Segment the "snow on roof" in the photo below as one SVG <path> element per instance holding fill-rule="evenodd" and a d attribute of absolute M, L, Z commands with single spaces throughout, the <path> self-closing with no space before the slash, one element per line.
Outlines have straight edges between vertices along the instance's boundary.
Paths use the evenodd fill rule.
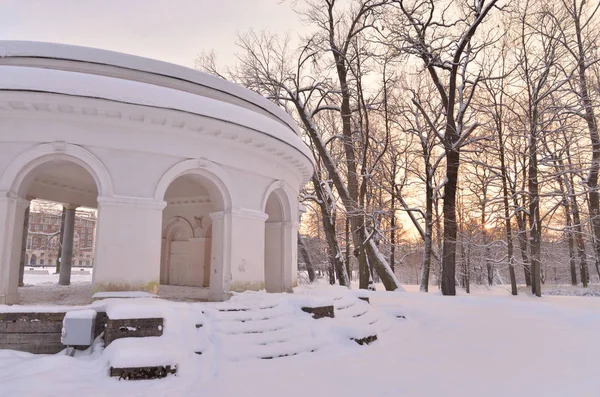
<path fill-rule="evenodd" d="M 290 129 L 285 125 L 265 115 L 229 103 L 183 91 L 136 81 L 85 73 L 30 67 L 0 65 L 0 90 L 34 91 L 109 100 L 130 104 L 154 107 L 171 110 L 177 110 L 197 115 L 211 118 L 243 126 L 268 135 L 294 148 L 311 161 L 312 157 L 308 148 L 301 139 Z"/>
<path fill-rule="evenodd" d="M 272 114 L 286 124 L 298 134 L 298 127 L 291 116 L 274 104 L 258 94 L 238 85 L 217 77 L 187 67 L 153 59 L 113 51 L 87 47 L 53 43 L 29 41 L 0 41 L 0 57 L 24 57 L 68 60 L 114 66 L 134 70 L 175 78 L 210 88 L 231 95 L 255 105 Z"/>

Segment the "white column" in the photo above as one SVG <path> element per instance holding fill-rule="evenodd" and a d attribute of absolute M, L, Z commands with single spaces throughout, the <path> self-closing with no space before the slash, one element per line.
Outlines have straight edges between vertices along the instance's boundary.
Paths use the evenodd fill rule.
<path fill-rule="evenodd" d="M 265 237 L 264 246 L 265 256 L 264 260 L 265 286 L 266 291 L 270 293 L 280 293 L 285 291 L 284 275 L 285 259 L 284 241 L 283 234 L 284 227 L 282 222 L 266 222 L 264 225 L 264 233 Z"/>
<path fill-rule="evenodd" d="M 152 293 L 158 293 L 160 277 L 162 210 L 167 204 L 163 201 L 156 201 L 152 199 L 108 197 L 98 197 L 98 217 L 93 280 L 93 292 L 104 291 L 146 291 Z"/>
<path fill-rule="evenodd" d="M 264 289 L 265 282 L 264 273 L 264 223 L 267 217 L 263 212 L 250 210 L 234 210 L 223 212 L 215 212 L 210 214 L 212 221 L 212 229 L 210 271 L 209 299 L 215 301 L 222 301 L 228 299 L 231 291 L 239 292 L 247 290 L 259 290 Z"/>
<path fill-rule="evenodd" d="M 231 240 L 230 236 L 231 230 L 231 214 L 222 211 L 209 214 L 212 221 L 212 234 L 209 285 L 209 300 L 214 301 L 223 301 L 229 299 L 229 287 L 231 283 Z"/>
<path fill-rule="evenodd" d="M 62 285 L 70 285 L 73 251 L 74 236 L 77 205 L 69 205 L 65 207 L 65 218 L 61 251 L 60 265 L 59 284 Z"/>
<path fill-rule="evenodd" d="M 23 231 L 23 225 L 25 212 L 31 202 L 18 197 L 10 192 L 4 192 L 0 197 L 0 304 L 14 304 L 18 303 L 18 293 L 19 267 L 21 252 L 21 238 Z"/>
<path fill-rule="evenodd" d="M 261 290 L 265 288 L 265 281 L 264 260 L 265 256 L 264 245 L 265 233 L 264 228 L 265 222 L 268 217 L 264 212 L 260 211 L 245 209 L 240 209 L 232 211 L 232 218 L 231 241 L 232 247 L 231 262 L 232 282 L 230 288 L 231 291 L 241 292 L 248 290 Z"/>
<path fill-rule="evenodd" d="M 283 286 L 285 292 L 292 292 L 297 283 L 298 264 L 297 263 L 297 239 L 298 223 L 289 221 L 283 223 L 283 261 Z"/>

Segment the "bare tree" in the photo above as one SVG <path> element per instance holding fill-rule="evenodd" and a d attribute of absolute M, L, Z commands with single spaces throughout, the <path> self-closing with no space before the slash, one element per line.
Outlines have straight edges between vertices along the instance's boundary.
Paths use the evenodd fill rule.
<path fill-rule="evenodd" d="M 439 131 L 433 126 L 443 144 L 446 158 L 446 172 L 443 207 L 444 222 L 442 262 L 442 294 L 455 296 L 456 250 L 457 227 L 456 214 L 456 198 L 461 148 L 467 144 L 470 136 L 479 124 L 469 121 L 469 112 L 472 99 L 481 77 L 480 71 L 472 72 L 473 60 L 490 39 L 477 42 L 474 38 L 477 31 L 492 9 L 496 8 L 497 0 L 478 0 L 471 3 L 463 2 L 457 8 L 428 0 L 407 1 L 394 0 L 397 17 L 390 27 L 391 34 L 384 33 L 386 43 L 395 47 L 399 52 L 415 56 L 423 62 L 424 67 L 438 92 L 444 120 L 444 129 Z M 429 114 L 423 113 L 425 120 L 429 119 Z"/>

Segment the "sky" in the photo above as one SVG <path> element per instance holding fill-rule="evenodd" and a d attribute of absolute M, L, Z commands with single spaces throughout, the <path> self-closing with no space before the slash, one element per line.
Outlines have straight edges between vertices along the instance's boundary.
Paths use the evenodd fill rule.
<path fill-rule="evenodd" d="M 186 66 L 193 67 L 195 58 L 204 51 L 215 51 L 220 65 L 232 65 L 235 61 L 235 41 L 238 33 L 242 33 L 251 28 L 259 31 L 264 29 L 276 33 L 294 33 L 303 29 L 303 24 L 293 10 L 295 0 L 78 0 L 0 0 L 0 40 L 31 40 L 80 45 L 118 51 L 153 58 Z"/>

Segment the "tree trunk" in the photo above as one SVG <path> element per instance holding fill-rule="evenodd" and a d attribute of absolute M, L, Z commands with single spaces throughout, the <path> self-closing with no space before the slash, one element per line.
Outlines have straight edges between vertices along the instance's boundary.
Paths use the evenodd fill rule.
<path fill-rule="evenodd" d="M 458 172 L 460 161 L 460 153 L 456 150 L 446 150 L 446 182 L 444 188 L 443 213 L 444 219 L 443 244 L 442 253 L 442 281 L 441 286 L 443 295 L 456 295 L 455 279 L 457 223 L 456 220 L 456 197 L 458 177 Z M 446 131 L 447 137 L 450 133 L 449 130 L 455 127 L 447 127 Z"/>
<path fill-rule="evenodd" d="M 22 238 L 21 245 L 21 253 L 19 269 L 19 275 L 18 286 L 24 286 L 23 278 L 24 280 L 24 269 L 26 264 L 25 261 L 26 257 L 27 243 L 29 224 L 29 220 L 30 206 L 28 206 L 25 211 L 23 226 Z"/>
<path fill-rule="evenodd" d="M 60 274 L 60 269 L 62 253 L 62 244 L 65 225 L 66 213 L 66 208 L 63 206 L 62 210 L 61 221 L 59 237 L 59 247 L 56 262 L 56 274 Z"/>
<path fill-rule="evenodd" d="M 421 269 L 420 282 L 420 291 L 424 292 L 428 292 L 429 280 L 430 276 L 431 262 L 433 246 L 432 235 L 432 224 L 431 219 L 425 219 L 426 225 L 424 240 L 424 247 L 423 260 Z M 431 214 L 426 214 L 426 218 L 431 216 Z"/>
<path fill-rule="evenodd" d="M 597 122 L 592 101 L 589 94 L 586 70 L 586 57 L 582 35 L 580 16 L 580 12 L 575 7 L 572 14 L 575 25 L 578 54 L 578 76 L 580 92 L 580 98 L 584 111 L 584 118 L 588 127 L 592 149 L 592 159 L 589 174 L 586 182 L 589 188 L 588 198 L 590 217 L 592 227 L 596 266 L 600 277 L 600 269 L 598 265 L 600 258 L 600 195 L 598 189 L 598 179 L 600 168 L 600 139 Z M 587 286 L 587 279 L 590 275 L 586 274 L 586 280 L 582 279 L 584 286 Z M 587 273 L 587 264 L 582 267 L 582 277 L 584 276 L 584 266 Z"/>
<path fill-rule="evenodd" d="M 301 254 L 304 260 L 306 267 L 310 283 L 312 283 L 316 280 L 316 276 L 312 259 L 304 241 L 302 237 L 298 231 L 298 247 Z"/>
<path fill-rule="evenodd" d="M 337 274 L 340 285 L 349 287 L 350 285 L 343 256 L 337 240 L 335 225 L 335 221 L 332 217 L 328 202 L 328 198 L 323 191 L 323 188 L 315 173 L 311 179 L 316 193 L 323 220 L 323 227 L 326 238 L 328 250 L 328 255 L 331 268 L 335 270 L 334 275 L 334 284 L 335 282 L 335 274 Z M 330 278 L 332 274 L 330 271 Z"/>
<path fill-rule="evenodd" d="M 347 216 L 346 215 L 345 222 L 345 245 L 346 243 L 345 260 L 347 269 L 347 273 L 350 281 L 352 281 L 353 277 L 353 270 L 350 261 L 350 249 L 351 245 L 350 238 L 350 226 L 349 221 Z"/>
<path fill-rule="evenodd" d="M 430 166 L 426 166 L 426 207 L 424 216 L 425 228 L 423 239 L 424 241 L 424 249 L 420 281 L 420 291 L 424 292 L 428 292 L 431 264 L 431 260 L 433 252 L 433 210 L 434 200 L 433 175 L 433 171 Z"/>
<path fill-rule="evenodd" d="M 537 109 L 534 109 L 530 123 L 529 152 L 528 178 L 529 200 L 529 218 L 531 263 L 532 279 L 532 293 L 541 298 L 541 224 L 539 202 L 539 192 L 537 150 Z"/>
<path fill-rule="evenodd" d="M 508 265 L 511 284 L 511 295 L 518 295 L 515 267 L 515 260 L 513 240 L 512 229 L 512 222 L 511 209 L 509 204 L 508 179 L 507 170 L 505 160 L 505 143 L 503 137 L 503 126 L 501 118 L 497 118 L 496 122 L 497 126 L 498 140 L 498 148 L 500 164 L 502 187 L 505 225 L 505 231 L 507 246 Z"/>
<path fill-rule="evenodd" d="M 390 235 L 390 266 L 391 270 L 395 273 L 395 255 L 396 233 L 395 229 L 396 227 L 395 204 L 395 196 L 393 193 L 391 196 L 391 204 Z"/>

